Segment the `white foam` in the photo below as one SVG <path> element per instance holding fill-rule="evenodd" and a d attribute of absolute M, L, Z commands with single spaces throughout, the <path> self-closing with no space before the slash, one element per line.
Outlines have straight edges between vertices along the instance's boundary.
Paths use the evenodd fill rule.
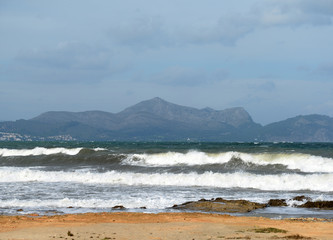
<path fill-rule="evenodd" d="M 7 167 L 4 167 L 0 169 L 0 182 L 29 182 L 33 181 L 40 182 L 75 182 L 85 184 L 100 184 L 123 185 L 128 185 L 139 186 L 143 185 L 160 186 L 198 186 L 224 188 L 251 188 L 263 190 L 284 191 L 290 191 L 305 190 L 329 192 L 333 191 L 333 173 L 303 175 L 297 174 L 259 175 L 244 172 L 228 173 L 221 173 L 205 172 L 201 174 L 195 173 L 181 173 L 177 174 L 171 173 L 138 173 L 111 171 L 102 173 L 92 172 L 88 170 L 78 170 L 73 172 L 55 171 L 43 171 L 38 169 L 34 169 Z"/>
<path fill-rule="evenodd" d="M 298 153 L 253 153 L 255 154 L 237 152 L 209 153 L 194 151 L 189 151 L 191 152 L 183 153 L 171 152 L 155 154 L 130 154 L 123 162 L 123 164 L 144 166 L 148 167 L 155 166 L 194 165 L 217 164 L 221 164 L 226 163 L 234 158 L 238 158 L 247 163 L 253 163 L 258 165 L 279 164 L 285 165 L 288 169 L 298 169 L 304 172 L 333 172 L 333 159 L 324 157 Z"/>
<path fill-rule="evenodd" d="M 99 199 L 95 198 L 91 199 L 75 199 L 69 198 L 46 200 L 42 200 L 38 199 L 28 200 L 13 199 L 7 200 L 0 200 L 0 206 L 3 208 L 33 208 L 42 209 L 65 208 L 71 207 L 78 208 L 107 208 L 111 209 L 112 207 L 117 205 L 121 205 L 127 208 L 136 208 L 145 207 L 151 209 L 164 209 L 171 206 L 175 199 L 165 196 L 151 196 L 147 199 L 148 198 L 143 196 L 138 198 L 131 198 L 131 197 L 120 199 Z M 184 199 L 180 199 L 181 201 L 185 201 Z"/>
<path fill-rule="evenodd" d="M 305 199 L 301 201 L 291 199 L 287 199 L 286 202 L 289 207 L 296 207 L 304 204 L 308 201 Z"/>
<path fill-rule="evenodd" d="M 70 149 L 66 148 L 53 148 L 35 147 L 37 148 L 29 149 L 13 149 L 1 148 L 0 151 L 0 156 L 6 157 L 11 156 L 33 156 L 44 155 L 61 154 L 72 155 L 76 155 L 83 149 L 81 148 L 74 148 Z"/>
<path fill-rule="evenodd" d="M 316 201 L 325 201 L 326 200 L 325 196 L 321 194 L 322 195 L 317 196 L 314 200 L 313 198 L 314 203 Z"/>
<path fill-rule="evenodd" d="M 97 147 L 99 148 L 95 148 L 92 150 L 97 151 L 107 151 L 109 149 L 103 148 Z"/>

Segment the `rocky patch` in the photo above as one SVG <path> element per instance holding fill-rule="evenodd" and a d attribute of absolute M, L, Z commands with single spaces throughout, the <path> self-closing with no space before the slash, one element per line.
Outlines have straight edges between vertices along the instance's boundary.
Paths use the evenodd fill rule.
<path fill-rule="evenodd" d="M 283 206 L 287 206 L 286 200 L 284 199 L 270 199 L 268 203 L 268 206 L 274 207 Z"/>
<path fill-rule="evenodd" d="M 297 196 L 291 199 L 292 200 L 300 202 L 303 202 L 303 204 L 301 203 L 297 205 L 293 205 L 294 207 L 303 208 L 316 208 L 326 210 L 333 210 L 333 201 L 312 201 L 312 199 L 303 195 L 301 196 Z M 288 206 L 287 201 L 287 199 L 270 199 L 268 203 L 268 206 L 274 207 L 281 206 Z"/>
<path fill-rule="evenodd" d="M 270 199 L 267 204 L 258 203 L 245 200 L 226 200 L 222 198 L 211 199 L 211 200 L 202 199 L 198 201 L 192 201 L 188 202 L 178 205 L 174 205 L 172 208 L 174 209 L 196 211 L 210 212 L 225 213 L 243 213 L 250 212 L 256 209 L 260 209 L 268 207 L 281 207 L 288 206 L 287 201 L 293 200 L 301 203 L 292 206 L 294 207 L 305 208 L 316 208 L 326 210 L 333 210 L 333 201 L 314 201 L 310 198 L 305 196 L 297 196 L 291 199 Z"/>
<path fill-rule="evenodd" d="M 311 202 L 313 201 L 309 201 L 297 207 L 308 208 L 317 208 L 325 210 L 333 210 L 333 201 L 319 201 Z"/>
<path fill-rule="evenodd" d="M 208 212 L 231 213 L 244 213 L 249 212 L 253 210 L 266 207 L 266 204 L 263 204 L 252 202 L 245 200 L 226 200 L 221 198 L 218 198 L 209 200 L 202 199 L 198 201 L 188 202 L 187 202 L 180 205 L 175 205 L 171 208 L 175 209 L 186 210 L 201 211 Z"/>

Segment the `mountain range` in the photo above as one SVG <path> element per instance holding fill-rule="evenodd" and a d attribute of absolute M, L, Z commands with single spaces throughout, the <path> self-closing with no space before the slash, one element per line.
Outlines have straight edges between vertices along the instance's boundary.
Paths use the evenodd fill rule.
<path fill-rule="evenodd" d="M 118 113 L 112 113 L 100 111 L 73 112 L 57 111 L 47 112 L 28 120 L 23 120 L 0 122 L 0 140 L 69 140 L 92 141 L 209 141 L 227 142 L 242 141 L 248 142 L 259 141 L 282 141 L 305 142 L 333 142 L 333 118 L 322 115 L 303 115 L 270 124 L 263 126 L 254 122 L 248 112 L 240 107 L 221 110 L 216 110 L 209 108 L 200 109 L 173 104 L 157 97 L 136 104 Z"/>

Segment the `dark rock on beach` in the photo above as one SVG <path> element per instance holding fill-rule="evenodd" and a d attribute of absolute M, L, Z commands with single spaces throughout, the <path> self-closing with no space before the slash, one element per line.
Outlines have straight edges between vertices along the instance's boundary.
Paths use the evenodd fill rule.
<path fill-rule="evenodd" d="M 180 205 L 175 205 L 171 208 L 175 209 L 186 210 L 199 211 L 209 212 L 232 213 L 242 213 L 249 212 L 256 209 L 264 208 L 268 205 L 248 201 L 246 200 L 227 200 L 220 198 L 210 200 L 202 199 L 198 201 L 188 202 L 184 203 Z"/>
<path fill-rule="evenodd" d="M 313 201 L 309 201 L 297 207 L 308 208 L 317 208 L 325 210 L 333 210 L 333 201 L 319 201 L 311 202 Z"/>
<path fill-rule="evenodd" d="M 303 200 L 309 201 L 313 200 L 309 197 L 307 197 L 303 195 L 300 196 L 297 196 L 293 198 L 293 200 L 300 201 L 305 201 Z"/>
<path fill-rule="evenodd" d="M 303 201 L 304 203 L 300 205 L 296 205 L 296 207 L 301 208 L 315 208 L 327 210 L 333 210 L 333 201 L 312 201 L 312 199 L 303 195 L 301 196 L 297 196 L 291 199 L 293 200 L 302 202 Z M 270 199 L 268 203 L 268 206 L 273 207 L 287 206 L 286 199 Z"/>
<path fill-rule="evenodd" d="M 112 210 L 122 210 L 127 209 L 123 206 L 121 205 L 117 205 L 113 207 L 112 206 Z"/>
<path fill-rule="evenodd" d="M 284 199 L 270 199 L 268 203 L 268 206 L 275 207 L 288 206 L 286 201 L 288 200 Z M 311 201 L 311 198 L 309 197 L 307 197 L 303 195 L 299 196 L 297 196 L 293 198 L 292 199 L 292 200 L 299 201 Z"/>
<path fill-rule="evenodd" d="M 287 206 L 286 200 L 284 199 L 270 199 L 268 203 L 268 206 L 274 207 L 283 206 Z"/>
<path fill-rule="evenodd" d="M 263 204 L 249 201 L 245 200 L 226 200 L 222 198 L 217 198 L 209 200 L 203 199 L 195 201 L 186 202 L 182 204 L 172 206 L 173 209 L 185 210 L 198 211 L 210 212 L 229 213 L 244 213 L 252 211 L 256 209 L 260 209 L 268 207 L 283 207 L 287 206 L 287 199 L 270 199 L 267 204 Z M 296 205 L 293 207 L 304 208 L 316 208 L 326 210 L 333 210 L 333 201 L 311 201 L 311 198 L 304 196 L 297 196 L 291 199 L 293 200 L 303 202 L 301 205 Z"/>

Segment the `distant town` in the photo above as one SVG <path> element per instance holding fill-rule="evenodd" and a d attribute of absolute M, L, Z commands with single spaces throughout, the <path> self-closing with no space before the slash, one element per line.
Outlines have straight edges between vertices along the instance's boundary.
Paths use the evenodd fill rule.
<path fill-rule="evenodd" d="M 47 141 L 72 141 L 76 140 L 76 139 L 69 135 L 62 135 L 43 137 L 37 137 L 28 135 L 24 135 L 16 133 L 12 133 L 0 132 L 0 141 Z"/>

